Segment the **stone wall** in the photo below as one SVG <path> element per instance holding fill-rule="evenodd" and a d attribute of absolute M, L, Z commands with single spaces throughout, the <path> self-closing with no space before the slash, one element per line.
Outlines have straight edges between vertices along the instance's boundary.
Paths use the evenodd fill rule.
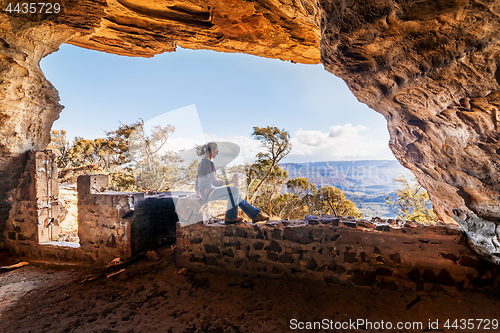
<path fill-rule="evenodd" d="M 29 249 L 37 246 L 39 242 L 49 241 L 56 237 L 59 231 L 59 216 L 60 208 L 58 198 L 57 167 L 54 160 L 54 156 L 50 151 L 46 152 L 27 151 L 21 172 L 19 186 L 14 192 L 13 199 L 13 204 L 6 225 L 4 233 L 4 246 L 20 253 L 28 253 Z"/>
<path fill-rule="evenodd" d="M 80 244 L 48 242 L 57 240 L 59 232 L 60 204 L 58 199 L 59 185 L 57 181 L 58 171 L 54 156 L 50 151 L 42 152 L 28 151 L 25 155 L 23 160 L 19 185 L 13 193 L 13 204 L 3 233 L 4 239 L 3 248 L 16 255 L 33 260 L 50 260 L 86 262 L 97 265 L 105 264 L 118 257 L 125 259 L 132 257 L 131 234 L 131 226 L 133 222 L 133 210 L 136 203 L 144 199 L 144 193 L 122 193 L 106 191 L 108 186 L 108 176 L 102 175 L 90 175 L 80 176 L 78 180 L 78 220 Z"/>
<path fill-rule="evenodd" d="M 160 193 L 145 198 L 145 193 L 125 193 L 108 191 L 108 175 L 84 175 L 79 177 L 77 182 L 78 198 L 78 232 L 80 243 L 56 242 L 59 232 L 60 208 L 58 198 L 57 166 L 52 153 L 29 151 L 26 155 L 21 172 L 20 185 L 16 191 L 9 219 L 4 232 L 3 248 L 16 255 L 32 260 L 49 260 L 85 262 L 97 266 L 105 265 L 115 258 L 129 259 L 135 255 L 155 247 L 167 241 L 172 242 L 175 237 L 175 224 L 178 220 L 175 210 L 178 194 Z"/>
<path fill-rule="evenodd" d="M 398 289 L 406 287 L 416 290 L 476 289 L 495 285 L 496 267 L 479 259 L 468 247 L 465 234 L 460 230 L 442 225 L 426 227 L 390 220 L 393 224 L 380 220 L 370 221 L 324 216 L 319 220 L 313 219 L 301 221 L 272 221 L 264 224 L 212 225 L 178 223 L 177 230 L 178 264 L 193 270 L 218 272 L 229 271 L 268 276 L 318 280 L 342 285 L 349 284 L 374 287 L 380 289 Z"/>
<path fill-rule="evenodd" d="M 125 258 L 129 258 L 132 256 L 131 243 L 131 225 L 133 221 L 133 211 L 134 207 L 139 201 L 144 200 L 144 193 L 127 193 L 111 192 L 107 191 L 109 179 L 107 175 L 86 175 L 78 177 L 77 185 L 78 191 L 78 233 L 82 251 L 90 254 L 93 259 L 98 262 L 108 262 L 118 257 Z"/>

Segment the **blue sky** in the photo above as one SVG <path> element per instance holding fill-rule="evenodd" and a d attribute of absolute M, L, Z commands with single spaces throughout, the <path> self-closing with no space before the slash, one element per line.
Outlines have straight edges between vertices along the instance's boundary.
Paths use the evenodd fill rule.
<path fill-rule="evenodd" d="M 178 49 L 175 53 L 165 53 L 148 59 L 124 57 L 84 49 L 64 44 L 59 50 L 42 60 L 41 66 L 46 76 L 59 91 L 62 105 L 66 106 L 52 129 L 66 129 L 70 140 L 77 135 L 90 139 L 104 136 L 104 132 L 116 129 L 119 125 L 132 123 L 141 118 L 147 121 L 170 111 L 194 105 L 198 119 L 194 121 L 191 112 L 184 123 L 172 124 L 180 129 L 192 120 L 200 126 L 207 140 L 229 141 L 239 144 L 245 161 L 251 160 L 259 149 L 259 144 L 250 137 L 253 126 L 264 126 L 273 125 L 287 130 L 292 138 L 293 150 L 285 162 L 308 162 L 336 160 L 395 159 L 387 146 L 389 138 L 385 120 L 382 116 L 356 100 L 342 80 L 325 71 L 322 65 L 304 65 L 241 54 L 215 52 L 211 51 Z M 172 141 L 184 139 L 174 136 Z"/>

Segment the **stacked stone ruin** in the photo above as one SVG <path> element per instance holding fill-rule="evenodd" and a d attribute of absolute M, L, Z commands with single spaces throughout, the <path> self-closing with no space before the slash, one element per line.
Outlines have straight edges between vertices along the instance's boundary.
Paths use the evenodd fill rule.
<path fill-rule="evenodd" d="M 265 277 L 288 278 L 300 280 L 314 280 L 341 285 L 352 285 L 394 290 L 408 288 L 418 291 L 440 291 L 477 290 L 497 286 L 496 267 L 481 260 L 468 246 L 465 235 L 460 229 L 440 224 L 428 227 L 401 221 L 374 219 L 370 221 L 358 219 L 329 216 L 323 216 L 317 220 L 272 221 L 262 224 L 243 223 L 236 225 L 212 224 L 207 226 L 202 223 L 191 224 L 178 222 L 177 234 L 178 264 L 195 271 L 207 271 L 223 274 L 230 272 Z"/>

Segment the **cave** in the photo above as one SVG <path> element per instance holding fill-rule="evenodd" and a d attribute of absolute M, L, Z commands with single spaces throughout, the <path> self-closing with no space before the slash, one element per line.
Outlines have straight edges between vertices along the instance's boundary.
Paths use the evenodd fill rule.
<path fill-rule="evenodd" d="M 500 145 L 499 141 L 500 101 L 500 4 L 491 0 L 432 0 L 410 1 L 381 0 L 365 1 L 343 0 L 255 0 L 179 0 L 165 1 L 113 0 L 50 0 L 59 11 L 26 13 L 7 10 L 8 0 L 1 14 L 0 43 L 0 92 L 0 248 L 23 255 L 23 244 L 40 241 L 39 230 L 22 224 L 45 214 L 49 221 L 57 212 L 56 204 L 39 211 L 33 205 L 37 163 L 49 163 L 51 157 L 42 152 L 49 144 L 51 127 L 62 111 L 57 90 L 45 77 L 39 65 L 41 59 L 54 52 L 64 43 L 123 56 L 148 57 L 182 48 L 244 53 L 306 64 L 323 64 L 325 70 L 343 79 L 357 99 L 385 117 L 390 137 L 389 147 L 399 162 L 413 173 L 428 192 L 440 220 L 453 227 L 436 229 L 437 236 L 422 236 L 408 228 L 407 243 L 418 250 L 445 240 L 450 252 L 437 253 L 430 270 L 418 258 L 400 253 L 389 253 L 372 243 L 370 253 L 354 253 L 350 242 L 377 242 L 385 239 L 374 231 L 389 232 L 388 226 L 373 226 L 375 237 L 362 238 L 360 228 L 373 228 L 362 221 L 335 221 L 348 240 L 337 255 L 349 265 L 318 266 L 316 259 L 306 260 L 302 279 L 319 279 L 328 284 L 343 284 L 338 276 L 346 277 L 356 285 L 390 290 L 397 284 L 390 279 L 401 260 L 407 261 L 402 277 L 417 288 L 432 287 L 432 292 L 471 287 L 458 284 L 456 280 L 464 271 L 453 272 L 450 267 L 458 265 L 475 272 L 473 291 L 498 284 L 496 267 L 500 262 Z M 238 270 L 242 264 L 225 247 L 235 248 L 251 238 L 246 249 L 249 262 L 264 273 L 287 276 L 296 272 L 282 269 L 306 252 L 318 250 L 313 247 L 317 239 L 330 238 L 328 242 L 337 242 L 339 235 L 324 233 L 321 225 L 291 233 L 285 226 L 275 226 L 214 229 L 205 240 L 200 239 L 206 232 L 196 225 L 177 231 L 177 247 L 186 266 L 212 271 L 224 265 Z M 365 261 L 380 264 L 379 269 L 359 270 L 356 265 Z M 268 266 L 262 266 L 253 251 L 265 251 Z M 297 247 L 284 255 L 290 241 L 307 247 L 307 251 Z M 194 279 L 192 285 L 203 289 L 207 281 Z M 421 300 L 407 301 L 407 310 Z M 219 243 L 221 238 L 232 240 L 228 245 Z M 251 283 L 243 282 L 241 288 L 252 288 Z M 116 246 L 114 238 L 108 237 L 111 247 Z M 49 255 L 64 257 L 60 252 Z"/>
<path fill-rule="evenodd" d="M 300 1 L 295 3 L 266 1 L 252 2 L 237 1 L 231 6 L 219 1 L 198 2 L 194 1 L 166 2 L 165 6 L 152 2 L 122 0 L 109 3 L 97 1 L 65 1 L 58 13 L 27 14 L 11 12 L 2 14 L 1 46 L 2 64 L 1 137 L 0 146 L 1 152 L 0 236 L 3 245 L 17 210 L 14 198 L 19 195 L 21 173 L 30 149 L 42 151 L 50 141 L 50 127 L 62 110 L 57 91 L 45 78 L 39 66 L 39 61 L 64 43 L 125 56 L 150 57 L 158 53 L 175 51 L 176 47 L 245 53 L 307 64 L 322 63 L 327 71 L 343 79 L 358 99 L 386 118 L 390 135 L 390 148 L 401 164 L 413 172 L 432 198 L 437 215 L 446 223 L 457 224 L 465 231 L 472 246 L 490 261 L 497 263 L 500 244 L 499 238 L 498 131 L 499 84 L 498 79 L 498 5 L 491 1 L 377 1 L 368 3 L 352 1 Z"/>

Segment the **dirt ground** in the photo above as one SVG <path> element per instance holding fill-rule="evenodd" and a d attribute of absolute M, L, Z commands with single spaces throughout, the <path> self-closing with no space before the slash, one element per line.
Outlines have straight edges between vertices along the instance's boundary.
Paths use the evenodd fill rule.
<path fill-rule="evenodd" d="M 385 330 L 385 332 L 441 332 L 446 319 L 472 318 L 477 319 L 499 319 L 498 299 L 487 293 L 462 293 L 399 291 L 382 291 L 333 285 L 316 282 L 302 282 L 264 278 L 187 272 L 175 266 L 175 257 L 170 248 L 164 247 L 125 267 L 125 271 L 108 278 L 102 272 L 85 268 L 43 265 L 34 263 L 8 272 L 0 272 L 0 332 L 232 332 L 290 332 L 293 318 L 300 322 L 328 320 L 338 322 L 362 319 L 374 322 L 423 322 L 423 328 L 415 330 Z M 364 328 L 337 330 L 341 332 L 382 332 Z M 12 263 L 16 260 L 0 253 L 0 261 L 3 265 Z M 427 329 L 429 320 L 434 321 L 439 320 L 440 330 Z M 466 330 L 477 333 L 483 330 Z M 302 332 L 313 330 L 295 330 Z"/>

